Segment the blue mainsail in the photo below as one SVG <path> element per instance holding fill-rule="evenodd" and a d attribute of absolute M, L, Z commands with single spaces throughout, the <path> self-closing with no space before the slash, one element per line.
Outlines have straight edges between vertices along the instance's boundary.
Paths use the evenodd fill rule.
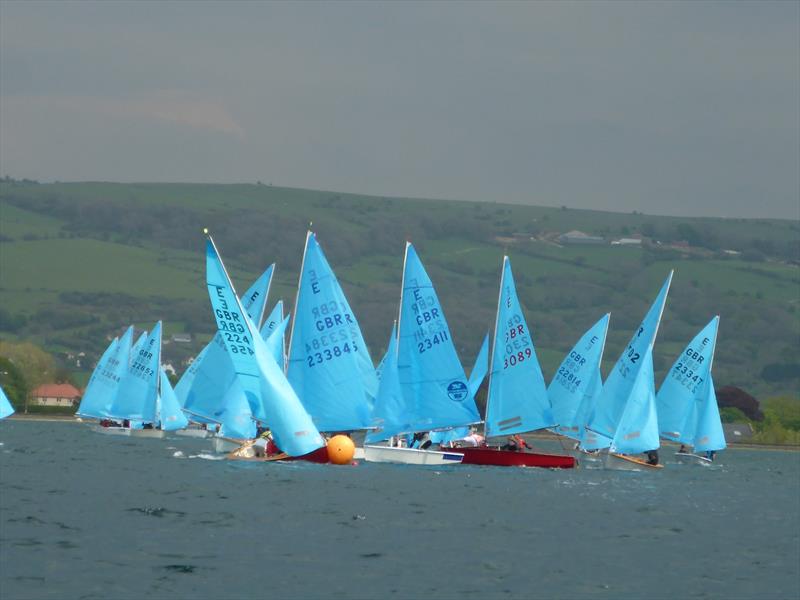
<path fill-rule="evenodd" d="M 131 361 L 138 355 L 139 351 L 149 336 L 147 331 L 143 331 L 138 338 L 132 345 L 130 352 L 129 359 L 129 366 Z"/>
<path fill-rule="evenodd" d="M 198 355 L 180 379 L 175 389 L 176 397 L 194 422 L 219 422 L 224 408 L 224 400 L 232 383 L 236 378 L 236 372 L 230 359 L 221 333 L 217 333 L 214 337 Z M 261 318 L 271 283 L 274 265 L 270 265 L 258 279 L 248 289 L 242 304 L 254 322 Z"/>
<path fill-rule="evenodd" d="M 242 305 L 250 316 L 254 324 L 259 327 L 263 318 L 267 299 L 275 266 L 273 262 L 264 272 L 250 287 L 241 298 Z"/>
<path fill-rule="evenodd" d="M 163 368 L 159 368 L 160 400 L 160 416 L 161 428 L 166 431 L 172 431 L 186 428 L 188 424 L 188 420 L 181 409 L 174 391 L 166 373 Z"/>
<path fill-rule="evenodd" d="M 608 376 L 596 401 L 594 410 L 586 427 L 609 441 L 613 439 L 626 405 L 636 383 L 639 372 L 643 367 L 647 353 L 653 348 L 673 274 L 671 270 L 658 295 L 648 311 L 642 322 Z"/>
<path fill-rule="evenodd" d="M 112 341 L 107 357 L 104 353 L 105 360 L 99 363 L 93 376 L 92 395 L 89 399 L 86 411 L 81 413 L 82 415 L 100 418 L 111 416 L 110 409 L 119 390 L 121 381 L 128 370 L 133 332 L 133 328 L 131 325 L 115 345 Z"/>
<path fill-rule="evenodd" d="M 228 353 L 221 335 L 217 334 L 192 363 L 176 387 L 175 391 L 180 401 L 183 393 L 183 407 L 192 421 L 201 422 L 219 422 L 221 413 L 224 408 L 224 397 L 228 389 L 236 379 L 236 373 L 228 357 Z"/>
<path fill-rule="evenodd" d="M 407 242 L 406 246 L 400 311 L 397 359 L 400 382 L 405 403 L 408 410 L 406 417 L 411 431 L 426 431 L 435 429 L 462 426 L 479 422 L 480 418 L 474 400 L 470 394 L 465 374 L 456 352 L 445 316 L 433 286 L 412 244 Z"/>
<path fill-rule="evenodd" d="M 6 418 L 15 412 L 7 396 L 2 388 L 0 388 L 0 419 Z"/>
<path fill-rule="evenodd" d="M 641 453 L 659 448 L 658 424 L 655 400 L 654 375 L 653 371 L 652 344 L 647 349 L 635 376 L 629 395 L 609 450 L 616 453 L 631 454 Z"/>
<path fill-rule="evenodd" d="M 286 360 L 285 335 L 286 322 L 288 322 L 288 317 L 284 318 L 284 309 L 283 300 L 279 300 L 269 315 L 265 320 L 260 332 L 262 337 L 265 341 L 269 341 L 272 335 L 279 327 L 283 326 L 280 336 L 268 344 L 274 355 L 277 363 L 285 369 Z"/>
<path fill-rule="evenodd" d="M 695 336 L 679 356 L 670 369 L 658 392 L 656 400 L 661 438 L 693 445 L 697 412 L 695 412 L 697 398 L 706 393 L 705 385 L 709 378 L 718 326 L 718 317 L 715 317 Z"/>
<path fill-rule="evenodd" d="M 313 232 L 308 231 L 292 325 L 289 347 L 287 377 L 318 430 L 328 432 L 364 429 L 369 426 L 372 400 L 377 392 L 377 376 L 356 318 Z"/>
<path fill-rule="evenodd" d="M 408 414 L 407 406 L 404 399 L 399 378 L 397 360 L 396 322 L 393 326 L 387 350 L 381 362 L 382 366 L 379 383 L 378 391 L 373 412 L 373 424 L 375 429 L 367 433 L 366 443 L 372 443 L 386 439 L 401 432 L 409 431 L 412 427 Z"/>
<path fill-rule="evenodd" d="M 549 386 L 547 391 L 553 412 L 553 418 L 558 424 L 552 431 L 579 441 L 589 412 L 602 388 L 600 369 L 610 315 L 606 314 L 583 335 L 563 360 Z"/>
<path fill-rule="evenodd" d="M 509 258 L 504 256 L 493 347 L 486 414 L 486 436 L 509 435 L 555 426 L 542 372 L 535 351 L 532 338 L 517 295 Z"/>
<path fill-rule="evenodd" d="M 137 344 L 137 351 L 135 355 L 131 356 L 130 363 L 120 382 L 118 391 L 109 409 L 110 415 L 117 418 L 153 423 L 157 421 L 156 413 L 161 349 L 161 334 L 162 326 L 160 320 L 147 337 L 142 344 Z"/>
<path fill-rule="evenodd" d="M 323 446 L 324 441 L 300 402 L 281 369 L 269 353 L 259 332 L 242 307 L 213 242 L 209 236 L 206 247 L 206 274 L 208 291 L 219 333 L 221 334 L 238 379 L 254 417 L 269 426 L 278 447 L 291 456 L 303 456 Z"/>
<path fill-rule="evenodd" d="M 103 371 L 107 367 L 109 359 L 116 352 L 120 339 L 115 337 L 106 349 L 98 361 L 86 387 L 76 414 L 83 416 L 95 418 L 104 418 L 108 416 L 107 409 L 110 402 L 107 394 L 107 390 L 97 383 L 98 378 Z"/>

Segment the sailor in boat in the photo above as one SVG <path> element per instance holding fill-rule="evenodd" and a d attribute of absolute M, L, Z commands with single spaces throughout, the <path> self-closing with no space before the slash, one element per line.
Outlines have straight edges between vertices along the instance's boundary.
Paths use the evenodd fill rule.
<path fill-rule="evenodd" d="M 526 449 L 532 449 L 530 445 L 518 434 L 516 434 L 508 437 L 507 443 L 501 446 L 501 450 L 505 450 L 515 452 L 522 452 Z"/>
<path fill-rule="evenodd" d="M 647 463 L 654 466 L 659 464 L 659 458 L 657 449 L 646 451 Z"/>
<path fill-rule="evenodd" d="M 413 441 L 410 447 L 416 449 L 426 450 L 432 445 L 432 441 L 428 432 L 416 432 L 413 437 Z"/>
<path fill-rule="evenodd" d="M 708 450 L 706 453 L 706 457 L 708 460 L 713 462 L 716 452 L 715 450 Z"/>

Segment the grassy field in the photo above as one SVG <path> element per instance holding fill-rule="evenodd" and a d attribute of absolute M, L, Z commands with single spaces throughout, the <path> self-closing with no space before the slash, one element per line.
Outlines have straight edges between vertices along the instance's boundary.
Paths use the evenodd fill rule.
<path fill-rule="evenodd" d="M 548 379 L 572 344 L 605 312 L 612 313 L 604 367 L 610 369 L 671 268 L 675 276 L 655 351 L 659 379 L 691 337 L 716 313 L 722 316 L 714 379 L 718 385 L 738 385 L 757 395 L 797 392 L 800 387 L 800 361 L 797 340 L 800 336 L 800 270 L 797 266 L 800 226 L 792 221 L 677 218 L 501 204 L 374 197 L 257 185 L 140 184 L 91 183 L 39 185 L 0 181 L 0 336 L 5 339 L 29 339 L 55 351 L 101 351 L 108 334 L 131 322 L 149 328 L 156 319 L 164 319 L 167 334 L 188 331 L 206 340 L 213 326 L 204 283 L 203 226 L 210 226 L 238 290 L 243 291 L 271 261 L 278 263 L 269 305 L 282 297 L 291 309 L 306 229 L 310 221 L 359 318 L 374 360 L 379 360 L 397 311 L 404 242 L 413 241 L 437 289 L 464 364 L 470 367 L 484 334 L 493 323 L 502 254 L 508 253 L 545 375 Z M 654 240 L 649 246 L 563 246 L 553 243 L 558 234 L 574 229 L 611 238 L 642 233 Z M 777 381 L 764 381 L 760 371 L 769 364 L 794 365 L 794 375 Z M 164 348 L 178 362 L 200 349 L 198 340 L 189 347 Z M 683 235 L 694 237 L 691 250 L 668 248 Z"/>

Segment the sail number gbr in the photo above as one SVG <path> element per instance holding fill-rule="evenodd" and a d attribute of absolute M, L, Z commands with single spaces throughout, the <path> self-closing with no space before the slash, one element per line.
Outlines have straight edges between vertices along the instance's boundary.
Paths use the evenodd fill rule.
<path fill-rule="evenodd" d="M 521 322 L 519 315 L 515 315 L 507 321 L 508 328 L 505 333 L 505 340 L 506 344 L 503 369 L 507 369 L 534 357 L 529 338 L 525 331 L 525 327 Z"/>
<path fill-rule="evenodd" d="M 356 352 L 359 350 L 354 342 L 346 342 L 342 345 L 336 345 L 308 355 L 306 359 L 308 367 L 313 367 L 326 361 L 331 360 L 335 357 L 339 357 L 352 352 Z"/>

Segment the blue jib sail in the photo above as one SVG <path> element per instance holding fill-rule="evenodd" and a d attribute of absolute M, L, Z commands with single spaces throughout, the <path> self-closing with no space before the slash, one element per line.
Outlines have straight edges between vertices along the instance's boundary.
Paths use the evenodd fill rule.
<path fill-rule="evenodd" d="M 92 390 L 93 397 L 89 401 L 89 408 L 97 408 L 97 413 L 88 412 L 84 415 L 99 418 L 111 416 L 110 409 L 118 392 L 122 378 L 128 369 L 133 331 L 134 327 L 130 326 L 116 344 L 111 343 L 113 347 L 102 366 L 99 364 L 93 376 L 96 389 Z"/>
<path fill-rule="evenodd" d="M 457 355 L 445 317 L 432 283 L 411 244 L 407 242 L 404 268 L 399 322 L 398 359 L 399 378 L 405 403 L 409 411 L 407 418 L 411 427 L 409 431 L 427 431 L 433 429 L 461 426 L 479 422 L 480 418 L 474 401 L 470 394 L 465 373 Z"/>
<path fill-rule="evenodd" d="M 715 317 L 696 335 L 682 352 L 670 369 L 658 392 L 656 400 L 658 412 L 660 434 L 662 438 L 689 444 L 693 444 L 696 419 L 696 399 L 705 392 L 705 384 L 709 378 L 718 326 L 718 317 Z"/>
<path fill-rule="evenodd" d="M 409 411 L 403 396 L 398 373 L 396 323 L 393 326 L 386 352 L 381 362 L 382 366 L 380 376 L 378 391 L 374 406 L 372 423 L 375 429 L 367 433 L 366 442 L 371 443 L 387 439 L 397 433 L 409 431 L 412 427 L 409 417 Z"/>
<path fill-rule="evenodd" d="M 279 448 L 291 456 L 303 456 L 323 446 L 324 441 L 300 402 L 282 371 L 268 351 L 257 329 L 241 306 L 222 262 L 210 237 L 206 246 L 206 272 L 208 292 L 218 329 L 254 417 L 269 427 Z"/>
<path fill-rule="evenodd" d="M 175 393 L 166 373 L 163 368 L 159 368 L 160 400 L 160 416 L 161 428 L 166 431 L 172 431 L 182 429 L 188 426 L 188 420 L 182 411 L 177 399 Z"/>
<path fill-rule="evenodd" d="M 236 372 L 228 356 L 228 352 L 221 333 L 217 333 L 212 340 L 198 355 L 183 375 L 174 389 L 179 402 L 190 416 L 190 420 L 198 422 L 220 422 L 222 412 L 225 410 L 224 397 L 230 397 L 227 391 L 236 377 Z M 264 272 L 250 287 L 246 293 L 247 301 L 242 301 L 242 305 L 254 322 L 263 311 L 264 301 L 268 294 L 275 265 L 270 265 Z"/>
<path fill-rule="evenodd" d="M 105 388 L 97 383 L 99 376 L 107 366 L 110 357 L 115 354 L 120 341 L 119 338 L 114 338 L 106 349 L 97 363 L 84 392 L 76 415 L 101 419 L 108 416 L 107 409 L 109 402 Z"/>
<path fill-rule="evenodd" d="M 372 400 L 377 392 L 377 376 L 356 318 L 313 232 L 308 231 L 292 324 L 289 348 L 287 378 L 319 430 L 329 432 L 364 429 L 369 426 Z"/>
<path fill-rule="evenodd" d="M 517 295 L 509 258 L 504 256 L 500 288 L 487 401 L 486 426 L 486 436 L 509 435 L 555 426 L 542 372 L 535 351 L 532 338 Z"/>
<path fill-rule="evenodd" d="M 2 388 L 0 388 L 0 419 L 6 418 L 15 412 L 7 396 Z"/>
<path fill-rule="evenodd" d="M 468 380 L 468 386 L 471 397 L 474 399 L 488 371 L 488 358 L 489 334 L 487 333 L 483 340 Z"/>
<path fill-rule="evenodd" d="M 654 377 L 652 355 L 652 345 L 646 351 L 636 375 L 621 417 L 610 447 L 611 452 L 630 454 L 641 453 L 659 448 L 658 424 L 655 401 Z"/>
<path fill-rule="evenodd" d="M 657 333 L 673 274 L 671 271 L 652 305 L 604 383 L 602 391 L 597 399 L 593 413 L 586 427 L 609 441 L 613 438 L 629 398 L 637 381 L 637 377 L 645 362 L 644 359 L 648 351 L 652 349 Z"/>
<path fill-rule="evenodd" d="M 602 388 L 600 369 L 610 315 L 606 314 L 584 334 L 567 355 L 560 365 L 547 390 L 553 413 L 553 418 L 558 424 L 552 431 L 579 441 L 589 412 Z"/>
<path fill-rule="evenodd" d="M 146 423 L 156 423 L 157 419 L 156 415 L 161 347 L 161 323 L 159 320 L 142 344 L 137 344 L 136 354 L 131 356 L 129 365 L 120 382 L 118 391 L 109 409 L 110 415 L 117 418 L 139 421 Z"/>
<path fill-rule="evenodd" d="M 692 443 L 695 452 L 716 451 L 726 449 L 726 444 L 713 382 L 713 377 L 710 372 L 708 378 L 704 384 L 704 393 L 699 395 L 696 400 L 697 422 Z"/>

